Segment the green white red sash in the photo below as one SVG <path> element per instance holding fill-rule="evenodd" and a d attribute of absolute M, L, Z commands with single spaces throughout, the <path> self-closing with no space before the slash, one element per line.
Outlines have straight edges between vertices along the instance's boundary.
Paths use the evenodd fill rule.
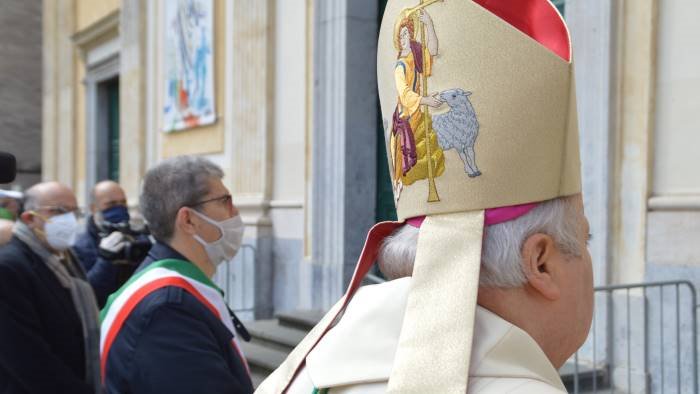
<path fill-rule="evenodd" d="M 130 314 L 142 299 L 158 289 L 171 286 L 180 287 L 196 298 L 212 312 L 234 335 L 231 345 L 240 357 L 250 376 L 250 371 L 245 358 L 236 339 L 236 333 L 229 314 L 229 310 L 223 297 L 223 293 L 204 273 L 191 263 L 175 259 L 167 259 L 152 263 L 147 268 L 136 274 L 123 286 L 115 293 L 110 296 L 106 305 L 101 312 L 101 334 L 100 338 L 101 374 L 104 382 L 106 363 L 110 349 L 120 330 Z"/>

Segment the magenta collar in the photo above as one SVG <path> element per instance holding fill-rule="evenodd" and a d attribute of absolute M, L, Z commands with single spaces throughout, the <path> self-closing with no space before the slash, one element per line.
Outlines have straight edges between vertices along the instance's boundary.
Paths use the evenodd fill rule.
<path fill-rule="evenodd" d="M 523 204 L 511 206 L 486 209 L 485 212 L 485 218 L 484 222 L 485 226 L 493 225 L 513 220 L 523 216 L 539 205 L 539 203 L 529 203 L 527 204 Z M 420 228 L 426 216 L 417 216 L 406 220 L 407 223 L 413 227 Z"/>

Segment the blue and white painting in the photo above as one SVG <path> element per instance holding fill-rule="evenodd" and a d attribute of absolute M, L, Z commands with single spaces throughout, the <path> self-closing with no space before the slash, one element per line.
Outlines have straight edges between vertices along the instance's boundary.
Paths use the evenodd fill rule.
<path fill-rule="evenodd" d="M 163 106 L 163 131 L 181 130 L 213 123 L 216 119 L 215 107 L 213 53 L 213 0 L 168 0 L 162 2 L 164 7 L 163 56 L 164 95 Z"/>

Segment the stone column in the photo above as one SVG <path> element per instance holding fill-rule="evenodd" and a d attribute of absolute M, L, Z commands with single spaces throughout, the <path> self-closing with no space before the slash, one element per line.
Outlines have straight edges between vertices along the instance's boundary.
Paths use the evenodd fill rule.
<path fill-rule="evenodd" d="M 58 132 L 57 149 L 57 156 L 55 164 L 58 168 L 57 179 L 62 182 L 75 188 L 75 183 L 75 148 L 74 69 L 75 59 L 77 54 L 71 38 L 75 28 L 74 16 L 75 12 L 74 0 L 59 0 L 57 28 L 58 32 L 57 43 L 57 77 L 58 101 L 57 105 L 59 117 L 57 121 Z"/>
<path fill-rule="evenodd" d="M 274 112 L 273 103 L 274 62 L 273 57 L 274 0 L 241 0 L 226 3 L 227 37 L 216 37 L 226 40 L 226 85 L 227 89 L 224 112 L 226 155 L 229 161 L 228 180 L 236 204 L 246 225 L 245 243 L 255 247 L 255 264 L 248 277 L 239 279 L 238 286 L 249 286 L 254 283 L 253 297 L 256 318 L 268 317 L 272 314 L 273 288 L 272 226 L 269 214 L 272 179 L 272 159 L 271 150 Z"/>
<path fill-rule="evenodd" d="M 569 0 L 566 4 L 566 19 L 572 37 L 576 79 L 582 179 L 585 211 L 593 236 L 589 249 L 593 263 L 594 281 L 596 285 L 609 285 L 611 270 L 613 209 L 612 205 L 615 134 L 611 125 L 613 61 L 613 51 L 614 27 L 613 22 L 614 8 L 611 0 Z M 608 334 L 612 324 L 612 300 L 607 294 L 597 294 L 595 301 L 595 323 L 591 329 L 590 339 L 579 352 L 579 359 L 585 362 L 612 360 L 611 338 Z M 596 337 L 595 350 L 592 337 Z"/>
<path fill-rule="evenodd" d="M 140 182 L 145 171 L 146 148 L 146 132 L 158 132 L 154 130 L 146 130 L 146 74 L 147 70 L 146 49 L 147 2 L 140 0 L 123 0 L 119 24 L 121 44 L 120 57 L 120 167 L 120 182 L 126 193 L 132 206 L 137 204 Z"/>
<path fill-rule="evenodd" d="M 312 308 L 328 308 L 343 294 L 345 286 L 349 281 L 369 228 L 374 223 L 376 190 L 376 139 L 377 117 L 376 72 L 377 0 L 325 0 L 315 2 L 314 61 L 314 111 L 312 189 L 312 287 Z"/>
<path fill-rule="evenodd" d="M 647 202 L 650 191 L 650 171 L 651 165 L 650 142 L 654 125 L 654 112 L 656 61 L 657 21 L 658 0 L 639 2 L 627 0 L 616 1 L 618 16 L 617 20 L 618 26 L 615 52 L 616 56 L 617 75 L 613 92 L 616 104 L 614 124 L 618 134 L 618 144 L 614 153 L 615 159 L 615 192 L 613 201 L 615 212 L 613 232 L 614 239 L 613 256 L 614 268 L 613 275 L 614 281 L 629 282 L 644 281 L 646 238 Z"/>
<path fill-rule="evenodd" d="M 76 55 L 71 37 L 75 29 L 74 14 L 74 0 L 61 0 L 54 2 L 44 2 L 44 36 L 45 40 L 44 59 L 44 105 L 42 163 L 42 179 L 47 180 L 56 180 L 73 187 L 75 178 L 74 141 L 75 126 L 74 105 L 74 60 Z"/>
<path fill-rule="evenodd" d="M 595 284 L 604 285 L 609 283 L 610 257 L 612 176 L 611 171 L 614 166 L 613 150 L 615 139 L 615 134 L 611 126 L 611 80 L 613 72 L 612 55 L 612 41 L 614 32 L 612 22 L 613 11 L 612 0 L 569 0 L 566 4 L 566 20 L 570 28 L 574 54 L 577 91 L 577 101 L 580 136 L 580 143 L 585 212 L 591 226 L 591 232 L 594 236 L 590 248 L 594 266 Z"/>
<path fill-rule="evenodd" d="M 620 0 L 614 2 L 617 27 L 613 53 L 616 75 L 613 81 L 614 125 L 616 132 L 616 144 L 613 151 L 614 160 L 612 236 L 611 282 L 619 283 L 644 282 L 646 267 L 647 223 L 648 199 L 651 189 L 652 147 L 651 143 L 654 130 L 658 24 L 658 0 L 642 1 Z M 619 331 L 615 330 L 609 339 L 611 343 L 611 360 L 617 367 L 612 372 L 613 388 L 624 388 L 628 392 L 648 392 L 645 360 L 652 359 L 652 354 L 636 353 L 632 360 L 628 360 L 622 336 L 624 325 L 618 325 Z M 650 303 L 640 293 L 633 297 L 639 311 L 644 302 Z M 625 310 L 621 303 L 622 296 L 614 297 L 612 307 L 620 311 Z M 637 335 L 636 343 L 632 342 L 633 350 L 642 347 L 642 342 Z M 632 374 L 632 387 L 628 387 L 625 378 L 628 373 Z"/>

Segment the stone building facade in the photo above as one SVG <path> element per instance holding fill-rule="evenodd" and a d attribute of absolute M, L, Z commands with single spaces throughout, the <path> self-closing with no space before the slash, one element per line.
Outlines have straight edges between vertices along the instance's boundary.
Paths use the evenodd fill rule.
<path fill-rule="evenodd" d="M 42 164 L 44 179 L 57 179 L 72 185 L 84 204 L 90 186 L 106 175 L 100 145 L 105 138 L 101 129 L 109 110 L 104 94 L 118 81 L 119 128 L 118 179 L 126 188 L 130 203 L 136 205 L 140 179 L 146 169 L 164 158 L 180 154 L 202 154 L 221 165 L 246 224 L 246 240 L 253 263 L 235 262 L 219 277 L 244 300 L 238 307 L 253 312 L 248 317 L 265 317 L 277 311 L 328 308 L 343 292 L 369 227 L 377 220 L 391 217 L 387 196 L 381 123 L 378 119 L 375 82 L 376 37 L 384 0 L 214 0 L 216 15 L 214 20 L 217 120 L 213 125 L 167 134 L 159 123 L 163 0 L 60 0 L 44 2 L 44 62 Z M 696 175 L 700 164 L 700 119 L 695 114 L 700 106 L 700 75 L 699 26 L 692 18 L 700 13 L 700 4 L 693 0 L 558 0 L 571 29 L 575 57 L 585 201 L 593 235 L 591 246 L 597 285 L 685 278 L 700 286 L 700 176 Z M 615 338 L 607 334 L 613 323 L 601 326 L 600 354 L 611 355 Z M 638 369 L 623 359 L 620 371 Z"/>
<path fill-rule="evenodd" d="M 2 186 L 20 189 L 25 189 L 40 180 L 41 176 L 42 143 L 41 136 L 42 54 L 42 0 L 3 0 L 0 4 L 0 71 L 0 150 L 14 154 L 17 159 L 18 175 L 14 184 Z"/>

